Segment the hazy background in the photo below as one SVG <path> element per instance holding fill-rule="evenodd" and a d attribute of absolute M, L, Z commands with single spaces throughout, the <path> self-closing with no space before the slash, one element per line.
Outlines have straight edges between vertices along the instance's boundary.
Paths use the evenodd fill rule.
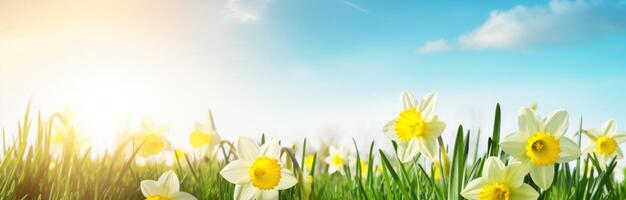
<path fill-rule="evenodd" d="M 228 140 L 243 136 L 259 137 L 260 133 L 289 142 L 300 142 L 306 136 L 314 145 L 334 138 L 333 142 L 349 147 L 352 137 L 363 146 L 374 140 L 388 147 L 388 141 L 381 131 L 383 125 L 400 111 L 400 91 L 409 90 L 421 97 L 430 90 L 439 93 L 438 113 L 448 124 L 443 136 L 449 144 L 458 124 L 490 133 L 496 102 L 503 105 L 503 131 L 507 134 L 517 129 L 517 113 L 520 107 L 538 103 L 541 116 L 560 108 L 570 111 L 570 133 L 577 127 L 580 117 L 584 116 L 584 128 L 598 127 L 610 117 L 626 128 L 626 16 L 626 1 L 486 1 L 480 4 L 473 1 L 392 1 L 352 1 L 330 0 L 308 1 L 266 0 L 153 1 L 144 0 L 128 1 L 10 1 L 0 0 L 0 125 L 10 133 L 16 133 L 16 121 L 22 117 L 28 98 L 33 98 L 33 108 L 46 116 L 69 107 L 75 110 L 80 126 L 100 151 L 113 143 L 116 130 L 130 120 L 131 129 L 136 130 L 140 119 L 145 116 L 170 127 L 169 139 L 177 146 L 188 146 L 188 137 L 195 121 L 205 120 L 207 111 L 212 108 L 219 133 Z"/>

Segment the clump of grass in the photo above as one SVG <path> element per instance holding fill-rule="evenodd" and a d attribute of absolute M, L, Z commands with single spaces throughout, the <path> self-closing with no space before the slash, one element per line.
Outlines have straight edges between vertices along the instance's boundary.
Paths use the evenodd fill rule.
<path fill-rule="evenodd" d="M 31 119 L 30 101 L 23 119 L 18 122 L 18 132 L 11 137 L 3 130 L 2 162 L 0 164 L 0 199 L 143 199 L 139 186 L 141 180 L 154 179 L 165 171 L 173 169 L 181 179 L 181 190 L 191 193 L 199 199 L 232 199 L 234 186 L 219 175 L 219 171 L 236 156 L 233 146 L 227 141 L 221 142 L 222 159 L 210 159 L 190 160 L 187 156 L 178 159 L 173 166 L 155 163 L 151 163 L 141 166 L 134 162 L 140 144 L 136 146 L 129 140 L 123 142 L 114 149 L 94 158 L 90 157 L 90 148 L 83 152 L 76 146 L 74 133 L 67 138 L 59 154 L 52 154 L 53 148 L 59 148 L 51 146 L 52 123 L 60 117 L 54 114 L 46 122 L 39 113 L 35 120 Z M 450 164 L 439 162 L 439 179 L 435 179 L 435 169 L 421 161 L 419 154 L 411 163 L 401 163 L 396 156 L 396 152 L 387 152 L 374 148 L 375 141 L 372 141 L 368 149 L 358 149 L 355 141 L 354 146 L 357 164 L 362 160 L 368 161 L 366 170 L 358 164 L 352 169 L 345 165 L 345 176 L 337 174 L 329 175 L 325 173 L 326 166 L 318 161 L 321 154 L 307 151 L 306 139 L 301 146 L 303 155 L 295 155 L 291 149 L 283 148 L 292 163 L 292 169 L 298 178 L 298 185 L 280 193 L 280 199 L 464 199 L 459 194 L 469 181 L 480 176 L 485 160 L 492 155 L 507 163 L 511 159 L 497 146 L 501 137 L 500 128 L 500 106 L 496 105 L 493 131 L 488 139 L 486 152 L 477 152 L 478 139 L 471 143 L 470 139 L 474 134 L 479 138 L 481 133 L 474 133 L 458 125 L 455 141 L 449 145 Z M 541 193 L 540 199 L 626 199 L 626 184 L 615 180 L 613 176 L 617 163 L 614 158 L 604 170 L 594 156 L 580 158 L 572 163 L 559 164 L 555 166 L 557 173 L 551 188 Z M 302 164 L 308 154 L 314 154 L 313 168 L 307 172 Z M 376 141 L 376 143 L 398 147 L 394 142 Z M 527 174 L 525 181 L 539 191 Z M 582 133 L 582 118 L 578 129 Z M 265 136 L 260 137 L 261 144 L 265 142 Z M 579 146 L 581 134 L 577 134 Z"/>

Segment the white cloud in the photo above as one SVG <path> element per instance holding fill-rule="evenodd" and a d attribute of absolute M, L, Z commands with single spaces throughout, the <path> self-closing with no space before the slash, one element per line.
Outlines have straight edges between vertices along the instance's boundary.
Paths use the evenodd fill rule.
<path fill-rule="evenodd" d="M 266 6 L 270 0 L 228 0 L 226 4 L 226 14 L 231 17 L 233 17 L 243 22 L 255 21 L 259 20 Z"/>
<path fill-rule="evenodd" d="M 445 51 L 449 49 L 448 41 L 444 39 L 440 39 L 438 40 L 434 40 L 426 42 L 424 45 L 417 50 L 419 54 L 436 53 Z"/>
<path fill-rule="evenodd" d="M 626 32 L 626 9 L 623 4 L 610 4 L 598 2 L 590 2 L 580 1 L 572 2 L 554 0 L 547 5 L 530 7 L 519 5 L 504 11 L 492 11 L 488 19 L 481 25 L 470 32 L 458 37 L 458 44 L 452 45 L 465 49 L 512 49 L 549 44 L 569 43 L 614 34 Z"/>

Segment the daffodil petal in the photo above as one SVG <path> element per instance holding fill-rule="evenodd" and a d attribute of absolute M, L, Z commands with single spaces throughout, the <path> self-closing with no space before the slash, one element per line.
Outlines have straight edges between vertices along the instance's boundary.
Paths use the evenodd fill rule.
<path fill-rule="evenodd" d="M 529 185 L 527 184 L 522 184 L 522 185 L 512 190 L 510 195 L 510 199 L 521 200 L 534 200 L 538 199 L 539 195 L 540 194 Z"/>
<path fill-rule="evenodd" d="M 399 140 L 396 133 L 395 127 L 395 123 L 396 119 L 394 119 L 390 121 L 383 127 L 383 132 L 392 140 L 396 141 L 400 141 Z"/>
<path fill-rule="evenodd" d="M 333 146 L 330 146 L 329 149 L 329 155 L 334 155 L 339 153 L 339 150 Z"/>
<path fill-rule="evenodd" d="M 525 147 L 529 136 L 523 132 L 515 132 L 517 133 L 513 133 L 506 137 L 500 142 L 500 146 L 504 152 L 516 158 L 517 158 L 521 159 L 526 157 L 525 151 Z"/>
<path fill-rule="evenodd" d="M 279 193 L 277 190 L 273 190 L 265 191 L 261 190 L 261 191 L 257 193 L 256 199 L 259 200 L 278 200 L 279 198 Z"/>
<path fill-rule="evenodd" d="M 544 191 L 548 189 L 552 184 L 554 176 L 554 170 L 555 170 L 553 165 L 548 165 L 550 166 L 534 166 L 530 172 L 531 177 L 534 183 L 538 186 Z"/>
<path fill-rule="evenodd" d="M 490 182 L 500 182 L 500 180 L 505 177 L 500 176 L 505 173 L 505 165 L 498 158 L 494 157 L 489 157 L 485 162 L 482 173 L 483 174 L 483 178 L 485 178 Z"/>
<path fill-rule="evenodd" d="M 179 190 L 179 180 L 175 173 L 172 171 L 168 171 L 159 177 L 158 182 L 165 190 L 165 194 L 169 194 L 180 191 Z"/>
<path fill-rule="evenodd" d="M 236 185 L 234 193 L 234 199 L 237 200 L 252 200 L 256 195 L 259 190 L 251 184 L 244 184 L 242 185 Z"/>
<path fill-rule="evenodd" d="M 293 187 L 296 183 L 297 185 L 297 180 L 294 175 L 290 170 L 286 169 L 282 169 L 281 172 L 281 179 L 277 186 L 276 185 L 276 189 L 281 190 L 287 189 Z"/>
<path fill-rule="evenodd" d="M 563 110 L 560 110 L 549 113 L 544 122 L 545 125 L 544 130 L 546 132 L 551 133 L 555 135 L 560 136 L 566 133 L 567 130 L 569 125 L 568 119 L 568 115 L 567 111 Z"/>
<path fill-rule="evenodd" d="M 409 142 L 401 143 L 399 143 L 397 150 L 398 157 L 401 162 L 406 163 L 412 161 L 413 157 L 418 153 L 420 144 L 416 138 L 412 138 Z"/>
<path fill-rule="evenodd" d="M 426 126 L 427 130 L 427 136 L 430 137 L 435 138 L 441 135 L 444 130 L 446 127 L 446 126 L 445 122 L 439 119 L 438 116 L 434 116 L 430 122 L 428 122 Z"/>
<path fill-rule="evenodd" d="M 582 154 L 586 155 L 587 154 L 593 153 L 595 149 L 595 145 L 591 144 L 589 145 L 582 150 Z"/>
<path fill-rule="evenodd" d="M 243 160 L 239 159 L 231 162 L 226 165 L 220 172 L 221 175 L 228 181 L 234 184 L 242 184 L 247 183 L 250 181 L 249 172 L 249 163 Z"/>
<path fill-rule="evenodd" d="M 518 187 L 522 185 L 524 180 L 524 177 L 529 173 L 530 167 L 530 163 L 513 162 L 506 166 L 504 180 L 512 187 Z"/>
<path fill-rule="evenodd" d="M 623 158 L 623 154 L 622 150 L 618 145 L 616 152 L 617 158 L 618 160 Z"/>
<path fill-rule="evenodd" d="M 427 120 L 430 120 L 434 116 L 435 108 L 437 104 L 437 94 L 433 92 L 430 92 L 424 96 L 422 100 L 418 103 L 418 108 L 420 112 L 422 117 Z"/>
<path fill-rule="evenodd" d="M 212 113 L 212 112 L 210 109 L 208 113 L 207 125 L 207 129 L 212 130 L 216 130 L 216 128 L 214 120 Z"/>
<path fill-rule="evenodd" d="M 617 134 L 612 137 L 616 140 L 616 141 L 618 144 L 622 143 L 626 141 L 626 134 L 620 133 L 621 134 Z"/>
<path fill-rule="evenodd" d="M 270 140 L 260 147 L 260 154 L 269 157 L 269 158 L 278 159 L 280 155 L 280 148 L 277 140 Z"/>
<path fill-rule="evenodd" d="M 542 123 L 539 117 L 534 110 L 533 110 L 529 108 L 522 108 L 519 113 L 518 118 L 518 123 L 520 131 L 528 133 L 534 133 L 538 132 L 542 130 Z"/>
<path fill-rule="evenodd" d="M 423 154 L 427 156 L 432 160 L 436 160 L 437 144 L 436 138 L 422 138 L 417 140 L 420 144 L 420 150 Z"/>
<path fill-rule="evenodd" d="M 609 120 L 603 124 L 602 129 L 602 131 L 603 135 L 615 133 L 617 130 L 617 126 L 614 120 L 612 119 Z"/>
<path fill-rule="evenodd" d="M 174 192 L 176 193 L 172 193 L 169 197 L 169 199 L 174 200 L 196 200 L 196 198 L 192 195 L 188 193 L 184 192 Z"/>
<path fill-rule="evenodd" d="M 144 196 L 147 197 L 155 195 L 164 195 L 163 188 L 159 185 L 157 181 L 151 180 L 142 180 L 140 184 L 140 188 Z"/>
<path fill-rule="evenodd" d="M 581 156 L 581 151 L 579 147 L 575 142 L 568 138 L 564 136 L 561 136 L 560 141 L 560 147 L 561 151 L 559 157 L 558 162 L 568 162 L 576 159 Z"/>
<path fill-rule="evenodd" d="M 251 139 L 247 137 L 240 137 L 238 141 L 237 150 L 239 158 L 242 159 L 249 161 L 253 161 L 258 157 L 259 153 L 259 148 L 255 142 Z"/>
<path fill-rule="evenodd" d="M 417 107 L 417 103 L 415 98 L 412 93 L 411 93 L 407 91 L 403 91 L 401 95 L 401 99 L 403 106 L 404 109 L 414 108 Z"/>
<path fill-rule="evenodd" d="M 468 183 L 465 187 L 461 193 L 461 194 L 464 198 L 473 200 L 477 200 L 479 199 L 479 195 L 482 190 L 483 186 L 488 183 L 485 178 L 481 177 L 473 180 Z"/>
<path fill-rule="evenodd" d="M 598 136 L 602 134 L 597 133 L 599 132 L 599 130 L 595 130 L 593 129 L 591 130 L 583 130 L 583 132 L 590 140 L 594 142 L 596 141 Z"/>
<path fill-rule="evenodd" d="M 333 166 L 329 166 L 328 170 L 328 174 L 333 174 L 339 170 L 337 168 Z"/>

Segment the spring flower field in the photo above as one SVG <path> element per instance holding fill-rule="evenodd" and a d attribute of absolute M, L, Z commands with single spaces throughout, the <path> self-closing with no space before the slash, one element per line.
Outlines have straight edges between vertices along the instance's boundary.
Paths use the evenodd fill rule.
<path fill-rule="evenodd" d="M 146 120 L 114 149 L 109 149 L 104 155 L 90 156 L 91 147 L 81 140 L 80 133 L 73 128 L 71 115 L 63 112 L 46 117 L 30 110 L 30 104 L 26 107 L 24 118 L 19 120 L 17 133 L 3 131 L 0 194 L 0 199 L 138 199 L 161 200 L 218 199 L 510 199 L 626 199 L 626 183 L 616 180 L 617 164 L 624 155 L 618 145 L 626 140 L 626 135 L 612 119 L 591 127 L 583 126 L 582 119 L 571 119 L 566 110 L 558 110 L 548 113 L 537 113 L 533 107 L 520 108 L 517 121 L 519 125 L 518 131 L 511 133 L 500 132 L 501 111 L 499 105 L 495 105 L 492 133 L 476 133 L 465 130 L 462 125 L 455 126 L 448 124 L 437 115 L 437 94 L 429 93 L 419 100 L 409 92 L 402 92 L 397 116 L 389 116 L 389 123 L 380 125 L 380 134 L 385 134 L 389 140 L 371 142 L 369 149 L 357 149 L 358 145 L 311 147 L 305 137 L 300 144 L 283 144 L 279 138 L 268 138 L 261 134 L 255 138 L 241 137 L 235 141 L 222 140 L 210 112 L 206 121 L 196 123 L 193 131 L 189 133 L 189 143 L 194 147 L 194 151 L 183 151 L 172 145 L 164 138 L 169 128 Z M 456 130 L 455 141 L 444 141 L 441 136 L 445 128 Z M 473 135 L 489 138 L 487 143 L 470 143 L 469 138 Z M 374 148 L 374 144 L 391 146 L 392 152 Z M 469 151 L 479 146 L 487 147 L 485 152 Z M 583 137 L 587 137 L 591 143 L 581 143 Z"/>

